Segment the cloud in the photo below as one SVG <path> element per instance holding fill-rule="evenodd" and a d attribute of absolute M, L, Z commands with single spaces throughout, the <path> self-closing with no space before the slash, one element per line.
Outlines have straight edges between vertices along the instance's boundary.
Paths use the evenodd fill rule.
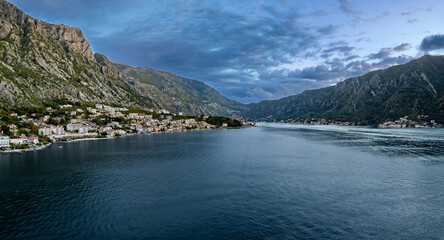
<path fill-rule="evenodd" d="M 327 25 L 329 26 L 322 27 L 317 30 L 320 34 L 327 35 L 329 35 L 335 33 L 339 27 L 337 26 L 331 25 Z"/>
<path fill-rule="evenodd" d="M 444 35 L 438 34 L 436 35 L 432 35 L 427 37 L 423 39 L 420 45 L 420 50 L 425 52 L 429 52 L 430 51 L 444 49 Z"/>
<path fill-rule="evenodd" d="M 411 24 L 419 21 L 418 19 L 414 18 L 415 19 L 411 19 L 407 20 L 407 23 Z"/>
<path fill-rule="evenodd" d="M 348 15 L 353 15 L 357 13 L 354 8 L 354 4 L 352 0 L 339 0 L 339 9 L 344 13 Z"/>
<path fill-rule="evenodd" d="M 299 93 L 305 90 L 329 86 L 348 77 L 355 77 L 373 70 L 403 63 L 412 57 L 404 55 L 396 56 L 410 48 L 410 44 L 404 43 L 392 48 L 382 48 L 377 52 L 370 54 L 365 50 L 375 46 L 369 42 L 374 38 L 365 33 L 358 35 L 359 28 L 364 28 L 370 24 L 379 24 L 382 19 L 390 15 L 390 11 L 372 12 L 361 12 L 354 0 L 339 0 L 333 4 L 333 10 L 329 1 L 314 5 L 307 2 L 283 0 L 277 1 L 192 1 L 182 0 L 166 1 L 159 4 L 154 0 L 93 0 L 40 0 L 10 0 L 34 16 L 52 22 L 61 22 L 81 27 L 92 44 L 94 51 L 106 54 L 112 61 L 137 66 L 146 66 L 175 73 L 188 78 L 200 80 L 215 88 L 227 97 L 244 102 L 255 102 L 265 99 L 275 99 Z M 396 17 L 406 20 L 412 16 L 413 12 L 402 17 L 398 15 Z M 352 31 L 348 26 L 357 28 Z"/>
<path fill-rule="evenodd" d="M 405 51 L 411 48 L 412 47 L 411 44 L 407 43 L 402 43 L 404 44 L 401 44 L 393 48 L 394 51 L 399 52 Z"/>
<path fill-rule="evenodd" d="M 355 48 L 347 45 L 341 45 L 339 46 L 333 46 L 329 48 L 323 50 L 322 53 L 321 57 L 326 58 L 332 57 L 333 53 L 338 53 L 348 57 Z"/>
<path fill-rule="evenodd" d="M 409 17 L 415 14 L 417 12 L 411 11 L 407 12 L 405 12 L 401 13 L 401 16 L 405 16 Z"/>
<path fill-rule="evenodd" d="M 392 54 L 393 50 L 390 48 L 383 48 L 377 53 L 371 54 L 367 57 L 370 59 L 382 59 L 386 58 Z"/>

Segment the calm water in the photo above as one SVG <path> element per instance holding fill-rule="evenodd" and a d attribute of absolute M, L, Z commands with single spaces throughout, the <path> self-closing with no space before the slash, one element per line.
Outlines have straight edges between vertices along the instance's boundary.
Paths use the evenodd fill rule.
<path fill-rule="evenodd" d="M 316 239 L 444 239 L 444 131 L 440 129 L 428 129 L 387 130 L 330 126 L 320 127 L 264 123 L 261 127 L 235 130 L 198 131 L 183 133 L 141 135 L 108 140 L 68 143 L 61 149 L 56 145 L 42 151 L 19 154 L 0 154 L 0 239 Z"/>

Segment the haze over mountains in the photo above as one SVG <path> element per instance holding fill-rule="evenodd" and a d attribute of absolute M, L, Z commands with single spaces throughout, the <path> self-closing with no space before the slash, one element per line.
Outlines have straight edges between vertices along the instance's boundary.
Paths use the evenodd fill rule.
<path fill-rule="evenodd" d="M 112 63 L 105 55 L 93 53 L 90 45 L 80 29 L 60 24 L 51 24 L 31 17 L 5 0 L 0 0 L 0 101 L 3 106 L 18 105 L 38 105 L 52 99 L 67 98 L 72 101 L 79 101 L 128 106 L 136 106 L 157 109 L 165 109 L 175 113 L 182 112 L 188 115 L 198 115 L 202 114 L 231 116 L 238 115 L 251 119 L 261 119 L 266 118 L 279 120 L 291 118 L 321 118 L 359 122 L 366 124 L 371 124 L 408 115 L 429 115 L 441 123 L 444 119 L 444 57 L 436 56 L 426 56 L 403 65 L 368 73 L 364 76 L 348 79 L 331 87 L 303 92 L 302 94 L 271 101 L 264 101 L 254 104 L 244 105 L 225 97 L 212 88 L 201 82 L 180 77 L 174 74 L 141 67 L 136 68 L 121 64 Z"/>

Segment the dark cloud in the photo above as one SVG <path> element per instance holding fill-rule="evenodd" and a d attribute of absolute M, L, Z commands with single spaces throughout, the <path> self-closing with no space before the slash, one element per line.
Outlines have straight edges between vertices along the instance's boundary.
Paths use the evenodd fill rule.
<path fill-rule="evenodd" d="M 351 52 L 356 48 L 345 45 L 336 46 L 333 46 L 322 51 L 322 53 L 321 57 L 326 58 L 332 57 L 333 53 L 337 53 L 341 54 L 345 56 L 349 56 L 351 53 Z"/>
<path fill-rule="evenodd" d="M 413 60 L 413 57 L 406 55 L 400 55 L 402 56 L 392 57 L 388 57 L 384 59 L 379 62 L 372 64 L 372 68 L 375 69 L 380 69 L 389 67 L 395 65 L 403 64 Z"/>
<path fill-rule="evenodd" d="M 423 39 L 420 46 L 420 50 L 427 52 L 431 51 L 436 50 L 444 49 L 444 35 L 439 34 L 435 35 L 429 36 Z"/>
<path fill-rule="evenodd" d="M 383 48 L 377 53 L 371 54 L 367 57 L 370 59 L 383 59 L 388 57 L 392 54 L 393 50 L 390 48 Z"/>
<path fill-rule="evenodd" d="M 419 21 L 419 20 L 415 18 L 413 19 L 409 19 L 408 18 L 407 23 L 411 24 Z"/>
<path fill-rule="evenodd" d="M 32 10 L 33 15 L 36 17 L 45 19 L 50 18 L 49 20 L 70 19 L 95 20 L 96 21 L 104 21 L 103 17 L 107 18 L 127 9 L 139 8 L 143 2 L 142 0 L 120 1 L 122 0 L 96 0 L 92 1 L 78 0 L 39 0 L 37 5 L 35 0 L 9 0 L 20 8 L 28 12 Z M 100 11 L 96 10 L 100 9 Z"/>
<path fill-rule="evenodd" d="M 93 38 L 97 51 L 106 51 L 110 58 L 116 61 L 139 66 L 149 66 L 154 68 L 173 72 L 190 78 L 202 80 L 212 86 L 218 86 L 218 90 L 230 97 L 237 99 L 241 98 L 230 84 L 235 84 L 235 88 L 241 89 L 251 84 L 255 86 L 263 86 L 270 82 L 277 84 L 278 79 L 268 79 L 264 78 L 269 68 L 292 62 L 295 56 L 309 54 L 319 48 L 319 41 L 324 35 L 333 31 L 337 27 L 331 26 L 325 28 L 308 26 L 298 23 L 299 15 L 294 9 L 288 9 L 266 8 L 266 17 L 254 17 L 242 15 L 220 9 L 202 8 L 192 5 L 185 9 L 181 7 L 180 12 L 169 12 L 165 15 L 154 16 L 165 20 L 153 22 L 148 19 L 143 19 L 128 26 L 120 32 L 108 36 Z M 280 17 L 273 17 L 276 13 Z"/>
<path fill-rule="evenodd" d="M 148 66 L 156 69 L 173 72 L 182 76 L 203 81 L 221 92 L 228 97 L 244 102 L 255 102 L 265 99 L 275 99 L 299 93 L 305 90 L 328 86 L 346 78 L 358 76 L 372 70 L 403 63 L 412 58 L 408 56 L 392 56 L 408 49 L 410 45 L 405 43 L 393 48 L 383 48 L 379 52 L 364 56 L 355 55 L 358 50 L 351 43 L 350 36 L 340 35 L 344 23 L 325 22 L 323 18 L 338 15 L 333 9 L 315 9 L 309 8 L 304 11 L 286 1 L 260 4 L 255 1 L 251 5 L 241 3 L 239 8 L 230 8 L 228 2 L 206 1 L 174 1 L 164 5 L 152 0 L 93 0 L 40 0 L 37 5 L 35 0 L 10 0 L 34 16 L 53 22 L 60 22 L 78 26 L 84 29 L 96 52 L 104 52 L 112 61 L 137 66 Z M 355 24 L 373 23 L 389 15 L 390 11 L 377 14 L 370 18 L 359 15 L 352 0 L 338 0 L 341 18 L 343 14 L 354 19 Z M 314 66 L 306 67 L 297 66 L 300 58 L 304 64 L 311 61 Z M 362 41 L 370 41 L 364 32 L 360 37 Z M 337 41 L 339 37 L 348 41 Z M 320 18 L 318 22 L 311 20 Z"/>
<path fill-rule="evenodd" d="M 352 0 L 339 0 L 339 9 L 343 12 L 348 15 L 352 15 L 356 14 L 356 12 L 354 8 L 354 4 Z"/>
<path fill-rule="evenodd" d="M 405 51 L 411 48 L 412 47 L 411 45 L 407 43 L 402 43 L 404 44 L 401 44 L 393 48 L 394 51 L 399 52 Z"/>
<path fill-rule="evenodd" d="M 322 27 L 317 30 L 320 34 L 327 35 L 329 35 L 335 33 L 339 27 L 337 26 L 331 25 L 327 25 L 329 26 Z"/>

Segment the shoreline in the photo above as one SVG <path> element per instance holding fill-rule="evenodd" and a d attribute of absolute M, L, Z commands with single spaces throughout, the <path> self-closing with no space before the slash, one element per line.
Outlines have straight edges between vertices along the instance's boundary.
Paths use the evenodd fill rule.
<path fill-rule="evenodd" d="M 253 127 L 254 126 L 244 126 L 246 127 L 230 128 L 206 129 L 197 129 L 182 131 L 170 132 L 166 131 L 162 132 L 161 131 L 157 132 L 143 133 L 134 133 L 128 134 L 121 136 L 103 137 L 95 138 L 91 138 L 75 139 L 67 141 L 56 141 L 52 143 L 37 147 L 32 147 L 25 149 L 14 149 L 2 151 L 0 151 L 0 155 L 2 153 L 19 153 L 37 151 L 43 150 L 54 144 L 61 143 L 79 142 L 84 141 L 90 141 L 107 140 L 125 137 L 140 135 L 146 135 L 162 133 L 183 133 L 193 131 L 211 130 L 226 129 L 240 129 L 244 128 Z"/>

